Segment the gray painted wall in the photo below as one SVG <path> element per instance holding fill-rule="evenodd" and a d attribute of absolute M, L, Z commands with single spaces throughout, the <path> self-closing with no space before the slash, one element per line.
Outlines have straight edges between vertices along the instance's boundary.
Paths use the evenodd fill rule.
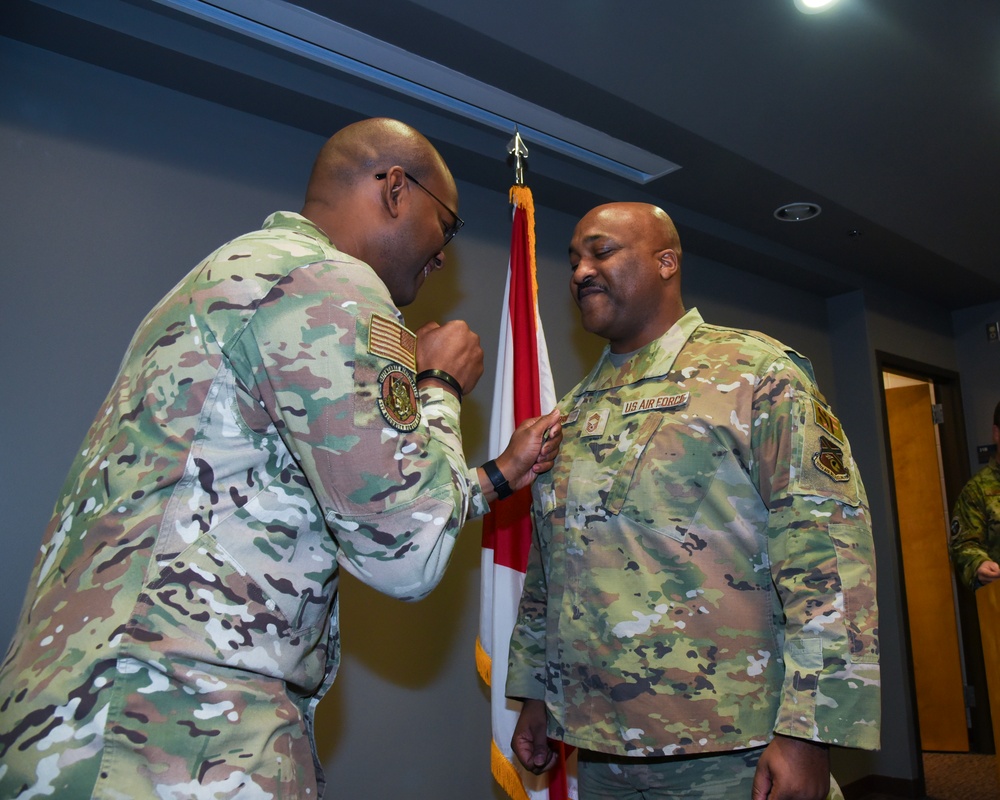
<path fill-rule="evenodd" d="M 976 461 L 976 446 L 991 444 L 992 413 L 1000 399 L 1000 341 L 990 341 L 987 337 L 987 324 L 1000 324 L 1000 303 L 990 303 L 962 310 L 953 314 L 956 347 L 959 370 L 962 376 L 963 401 L 970 458 L 970 469 L 973 473 L 983 466 Z"/>
<path fill-rule="evenodd" d="M 108 387 L 132 332 L 149 307 L 205 254 L 230 237 L 256 227 L 273 209 L 298 210 L 309 167 L 321 141 L 317 137 L 0 38 L 0 192 L 3 290 L 0 294 L 0 338 L 6 363 L 0 410 L 7 423 L 0 462 L 0 513 L 4 558 L 0 564 L 0 644 L 9 640 L 42 530 L 76 449 Z M 489 707 L 472 658 L 478 615 L 480 525 L 472 522 L 463 534 L 449 572 L 438 590 L 422 603 L 407 605 L 382 597 L 345 575 L 342 600 L 345 653 L 340 678 L 320 707 L 318 744 L 337 798 L 500 798 L 489 774 Z M 684 261 L 685 296 L 709 321 L 763 330 L 811 356 L 822 387 L 844 420 L 861 462 L 878 525 L 883 630 L 900 630 L 894 552 L 872 352 L 875 347 L 958 370 L 946 315 L 897 298 L 887 310 L 858 295 L 832 301 L 771 283 L 688 252 Z M 500 311 L 509 239 L 507 186 L 489 191 L 465 182 L 458 174 L 462 214 L 470 223 L 448 251 L 446 270 L 434 275 L 406 316 L 413 327 L 429 319 L 465 318 L 481 333 L 488 371 L 462 410 L 469 462 L 484 461 Z M 537 209 L 540 304 L 559 394 L 569 389 L 590 365 L 603 343 L 580 331 L 567 288 L 566 244 L 576 220 L 544 208 Z M 912 779 L 916 768 L 907 746 L 908 694 L 893 697 L 885 750 L 876 756 L 838 756 L 838 770 L 847 781 L 870 772 Z M 902 669 L 901 643 L 890 636 L 887 656 L 895 675 Z M 990 351 L 993 383 L 979 387 L 997 397 L 997 346 Z M 978 318 L 970 313 L 967 323 L 970 342 Z M 982 405 L 966 391 L 967 411 Z"/>

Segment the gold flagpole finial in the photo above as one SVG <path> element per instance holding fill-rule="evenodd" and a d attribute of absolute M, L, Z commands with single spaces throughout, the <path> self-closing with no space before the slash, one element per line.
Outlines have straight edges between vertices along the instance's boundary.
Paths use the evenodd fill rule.
<path fill-rule="evenodd" d="M 515 134 L 508 143 L 507 150 L 508 154 L 512 156 L 514 164 L 515 174 L 515 184 L 519 186 L 524 186 L 524 175 L 528 154 L 528 148 L 526 147 L 517 127 L 515 125 Z"/>

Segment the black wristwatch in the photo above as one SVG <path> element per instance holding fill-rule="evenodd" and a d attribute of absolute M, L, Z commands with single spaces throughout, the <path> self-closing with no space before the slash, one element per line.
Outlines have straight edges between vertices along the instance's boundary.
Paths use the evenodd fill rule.
<path fill-rule="evenodd" d="M 499 499 L 504 499 L 512 494 L 512 490 L 509 485 L 506 479 L 498 467 L 495 460 L 489 460 L 482 466 L 497 493 Z"/>

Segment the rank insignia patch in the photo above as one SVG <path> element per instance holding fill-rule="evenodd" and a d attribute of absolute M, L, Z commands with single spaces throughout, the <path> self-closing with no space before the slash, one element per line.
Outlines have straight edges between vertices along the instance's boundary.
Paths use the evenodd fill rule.
<path fill-rule="evenodd" d="M 843 461 L 843 450 L 825 436 L 819 436 L 820 451 L 814 454 L 812 458 L 814 465 L 821 471 L 837 482 L 847 482 L 850 478 L 850 473 Z"/>
<path fill-rule="evenodd" d="M 587 437 L 600 436 L 604 433 L 608 419 L 610 409 L 606 409 L 596 410 L 589 413 L 584 420 L 581 437 Z"/>
<path fill-rule="evenodd" d="M 406 432 L 414 430 L 420 422 L 420 412 L 413 385 L 413 376 L 397 363 L 384 368 L 379 375 L 379 395 L 377 403 L 382 415 L 393 428 Z"/>

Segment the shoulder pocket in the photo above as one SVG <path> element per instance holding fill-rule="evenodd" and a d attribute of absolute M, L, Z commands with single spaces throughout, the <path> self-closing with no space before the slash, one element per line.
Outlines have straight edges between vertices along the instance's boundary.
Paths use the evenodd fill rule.
<path fill-rule="evenodd" d="M 865 503 L 864 492 L 848 441 L 839 421 L 829 408 L 815 396 L 805 393 L 797 393 L 793 400 L 792 433 L 794 444 L 792 452 L 793 461 L 788 490 L 794 493 L 832 498 L 855 508 Z"/>

